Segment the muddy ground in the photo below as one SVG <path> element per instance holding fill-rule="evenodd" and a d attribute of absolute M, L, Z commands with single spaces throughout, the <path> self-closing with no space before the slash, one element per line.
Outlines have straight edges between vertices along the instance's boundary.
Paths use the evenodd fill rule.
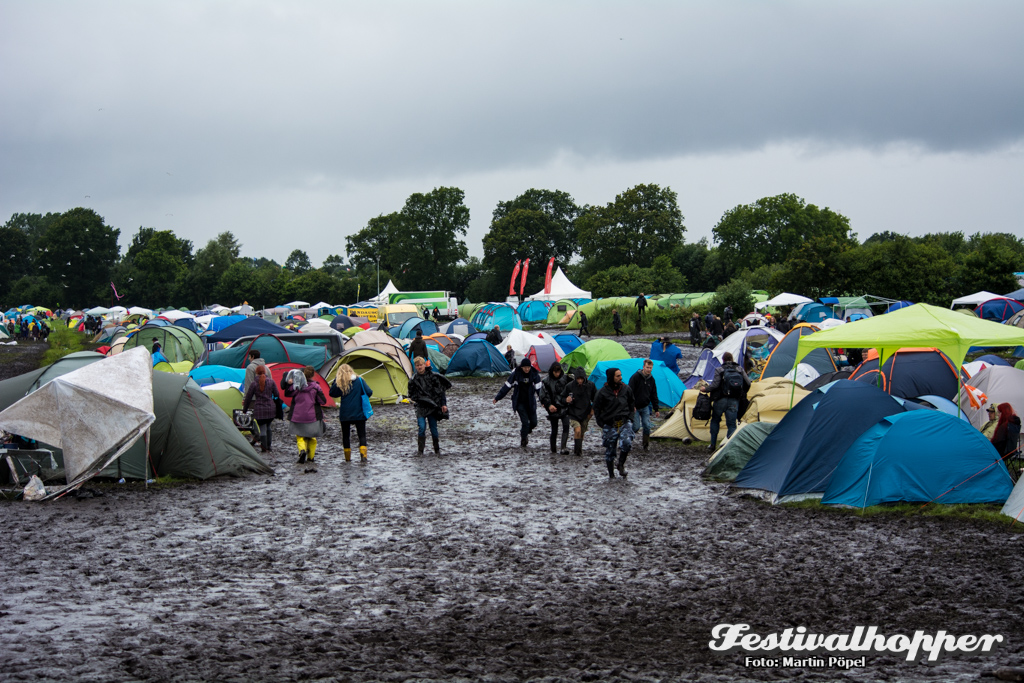
<path fill-rule="evenodd" d="M 416 456 L 413 412 L 409 406 L 379 407 L 369 424 L 370 462 L 344 462 L 336 421 L 318 448 L 319 472 L 305 475 L 280 424 L 275 431 L 274 474 L 150 489 L 96 486 L 102 497 L 46 503 L 4 503 L 0 551 L 0 679 L 114 681 L 691 680 L 975 680 L 985 668 L 1024 664 L 1024 537 L 996 524 L 933 517 L 899 518 L 780 508 L 726 495 L 724 487 L 701 480 L 703 451 L 663 442 L 629 458 L 627 480 L 607 481 L 596 433 L 587 434 L 585 458 L 549 454 L 543 430 L 524 453 L 508 403 L 490 405 L 501 380 L 457 380 L 449 400 L 454 420 L 442 423 L 442 455 Z M 889 634 L 916 630 L 1004 634 L 1009 644 L 993 655 L 951 655 L 933 668 L 879 655 L 857 670 L 745 668 L 739 656 L 714 654 L 707 646 L 714 625 L 741 621 L 761 634 L 801 625 L 818 632 L 841 633 L 870 624 Z"/>

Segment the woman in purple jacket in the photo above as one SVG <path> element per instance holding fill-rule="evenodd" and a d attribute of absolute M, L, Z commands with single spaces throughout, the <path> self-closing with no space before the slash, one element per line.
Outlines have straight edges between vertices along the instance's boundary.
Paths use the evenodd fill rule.
<path fill-rule="evenodd" d="M 301 371 L 295 370 L 289 371 L 284 379 L 285 396 L 293 398 L 290 416 L 290 434 L 296 437 L 299 451 L 298 463 L 314 462 L 317 438 L 323 435 L 325 430 L 322 408 L 326 403 L 326 398 L 318 383 L 311 381 L 316 371 L 310 366 L 305 366 Z"/>
<path fill-rule="evenodd" d="M 253 408 L 253 417 L 259 426 L 260 434 L 261 452 L 271 451 L 271 424 L 276 416 L 277 403 L 280 399 L 277 388 L 273 381 L 268 381 L 266 376 L 267 372 L 265 365 L 257 365 L 255 372 L 256 378 L 250 385 L 246 393 L 243 404 L 243 410 L 248 410 L 251 404 Z"/>

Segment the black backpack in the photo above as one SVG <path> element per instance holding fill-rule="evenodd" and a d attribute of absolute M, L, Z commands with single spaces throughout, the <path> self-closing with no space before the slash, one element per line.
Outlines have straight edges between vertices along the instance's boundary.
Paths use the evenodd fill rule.
<path fill-rule="evenodd" d="M 706 421 L 711 419 L 712 415 L 712 402 L 707 393 L 702 392 L 698 394 L 692 413 L 692 419 L 696 421 Z"/>
<path fill-rule="evenodd" d="M 722 396 L 728 398 L 741 398 L 744 394 L 744 384 L 742 372 L 735 366 L 731 364 L 723 366 L 722 387 Z"/>

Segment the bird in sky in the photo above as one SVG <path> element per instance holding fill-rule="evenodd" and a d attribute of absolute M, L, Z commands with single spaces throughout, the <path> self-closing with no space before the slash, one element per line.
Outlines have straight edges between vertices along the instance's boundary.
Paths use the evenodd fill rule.
<path fill-rule="evenodd" d="M 92 197 L 89 195 L 85 195 L 84 198 L 87 199 Z"/>

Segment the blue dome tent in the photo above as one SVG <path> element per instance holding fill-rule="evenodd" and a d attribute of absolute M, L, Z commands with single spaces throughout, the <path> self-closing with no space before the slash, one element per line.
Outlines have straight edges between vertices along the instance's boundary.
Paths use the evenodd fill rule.
<path fill-rule="evenodd" d="M 487 331 L 497 325 L 502 333 L 506 334 L 513 329 L 522 329 L 521 320 L 513 307 L 507 304 L 486 304 L 473 316 L 472 323 L 478 330 Z"/>
<path fill-rule="evenodd" d="M 566 354 L 570 353 L 585 342 L 577 335 L 569 333 L 563 333 L 552 336 L 559 346 Z"/>
<path fill-rule="evenodd" d="M 233 341 L 242 337 L 263 334 L 279 334 L 289 332 L 287 329 L 258 317 L 244 318 L 242 320 L 221 328 L 211 334 L 207 334 L 203 339 L 208 342 L 224 342 Z M 220 319 L 213 319 L 210 329 L 213 329 L 213 322 Z"/>
<path fill-rule="evenodd" d="M 528 300 L 519 304 L 517 311 L 520 318 L 523 322 L 543 322 L 547 320 L 549 311 L 554 302 L 550 301 Z"/>
<path fill-rule="evenodd" d="M 474 325 L 464 318 L 460 317 L 441 327 L 440 331 L 446 334 L 456 334 L 463 337 L 467 337 L 479 331 Z"/>
<path fill-rule="evenodd" d="M 904 308 L 914 305 L 913 302 L 902 300 L 891 304 L 886 308 L 885 313 L 889 313 Z"/>
<path fill-rule="evenodd" d="M 438 332 L 437 325 L 432 321 L 416 317 L 412 317 L 405 320 L 398 329 L 398 333 L 393 336 L 399 339 L 411 339 L 415 337 L 417 330 L 421 330 L 424 337 Z"/>
<path fill-rule="evenodd" d="M 673 371 L 660 361 L 654 361 L 652 373 L 657 388 L 659 403 L 658 410 L 665 409 L 670 409 L 676 406 L 682 397 L 684 387 L 683 383 Z M 628 383 L 631 377 L 641 369 L 646 359 L 625 359 L 621 360 L 598 361 L 588 379 L 599 389 L 607 382 L 606 371 L 613 368 L 621 370 L 623 382 Z"/>
<path fill-rule="evenodd" d="M 462 344 L 450 360 L 446 375 L 450 377 L 468 376 L 479 377 L 490 377 L 507 376 L 510 372 L 508 363 L 504 356 L 490 343 L 482 339 L 468 340 Z"/>

